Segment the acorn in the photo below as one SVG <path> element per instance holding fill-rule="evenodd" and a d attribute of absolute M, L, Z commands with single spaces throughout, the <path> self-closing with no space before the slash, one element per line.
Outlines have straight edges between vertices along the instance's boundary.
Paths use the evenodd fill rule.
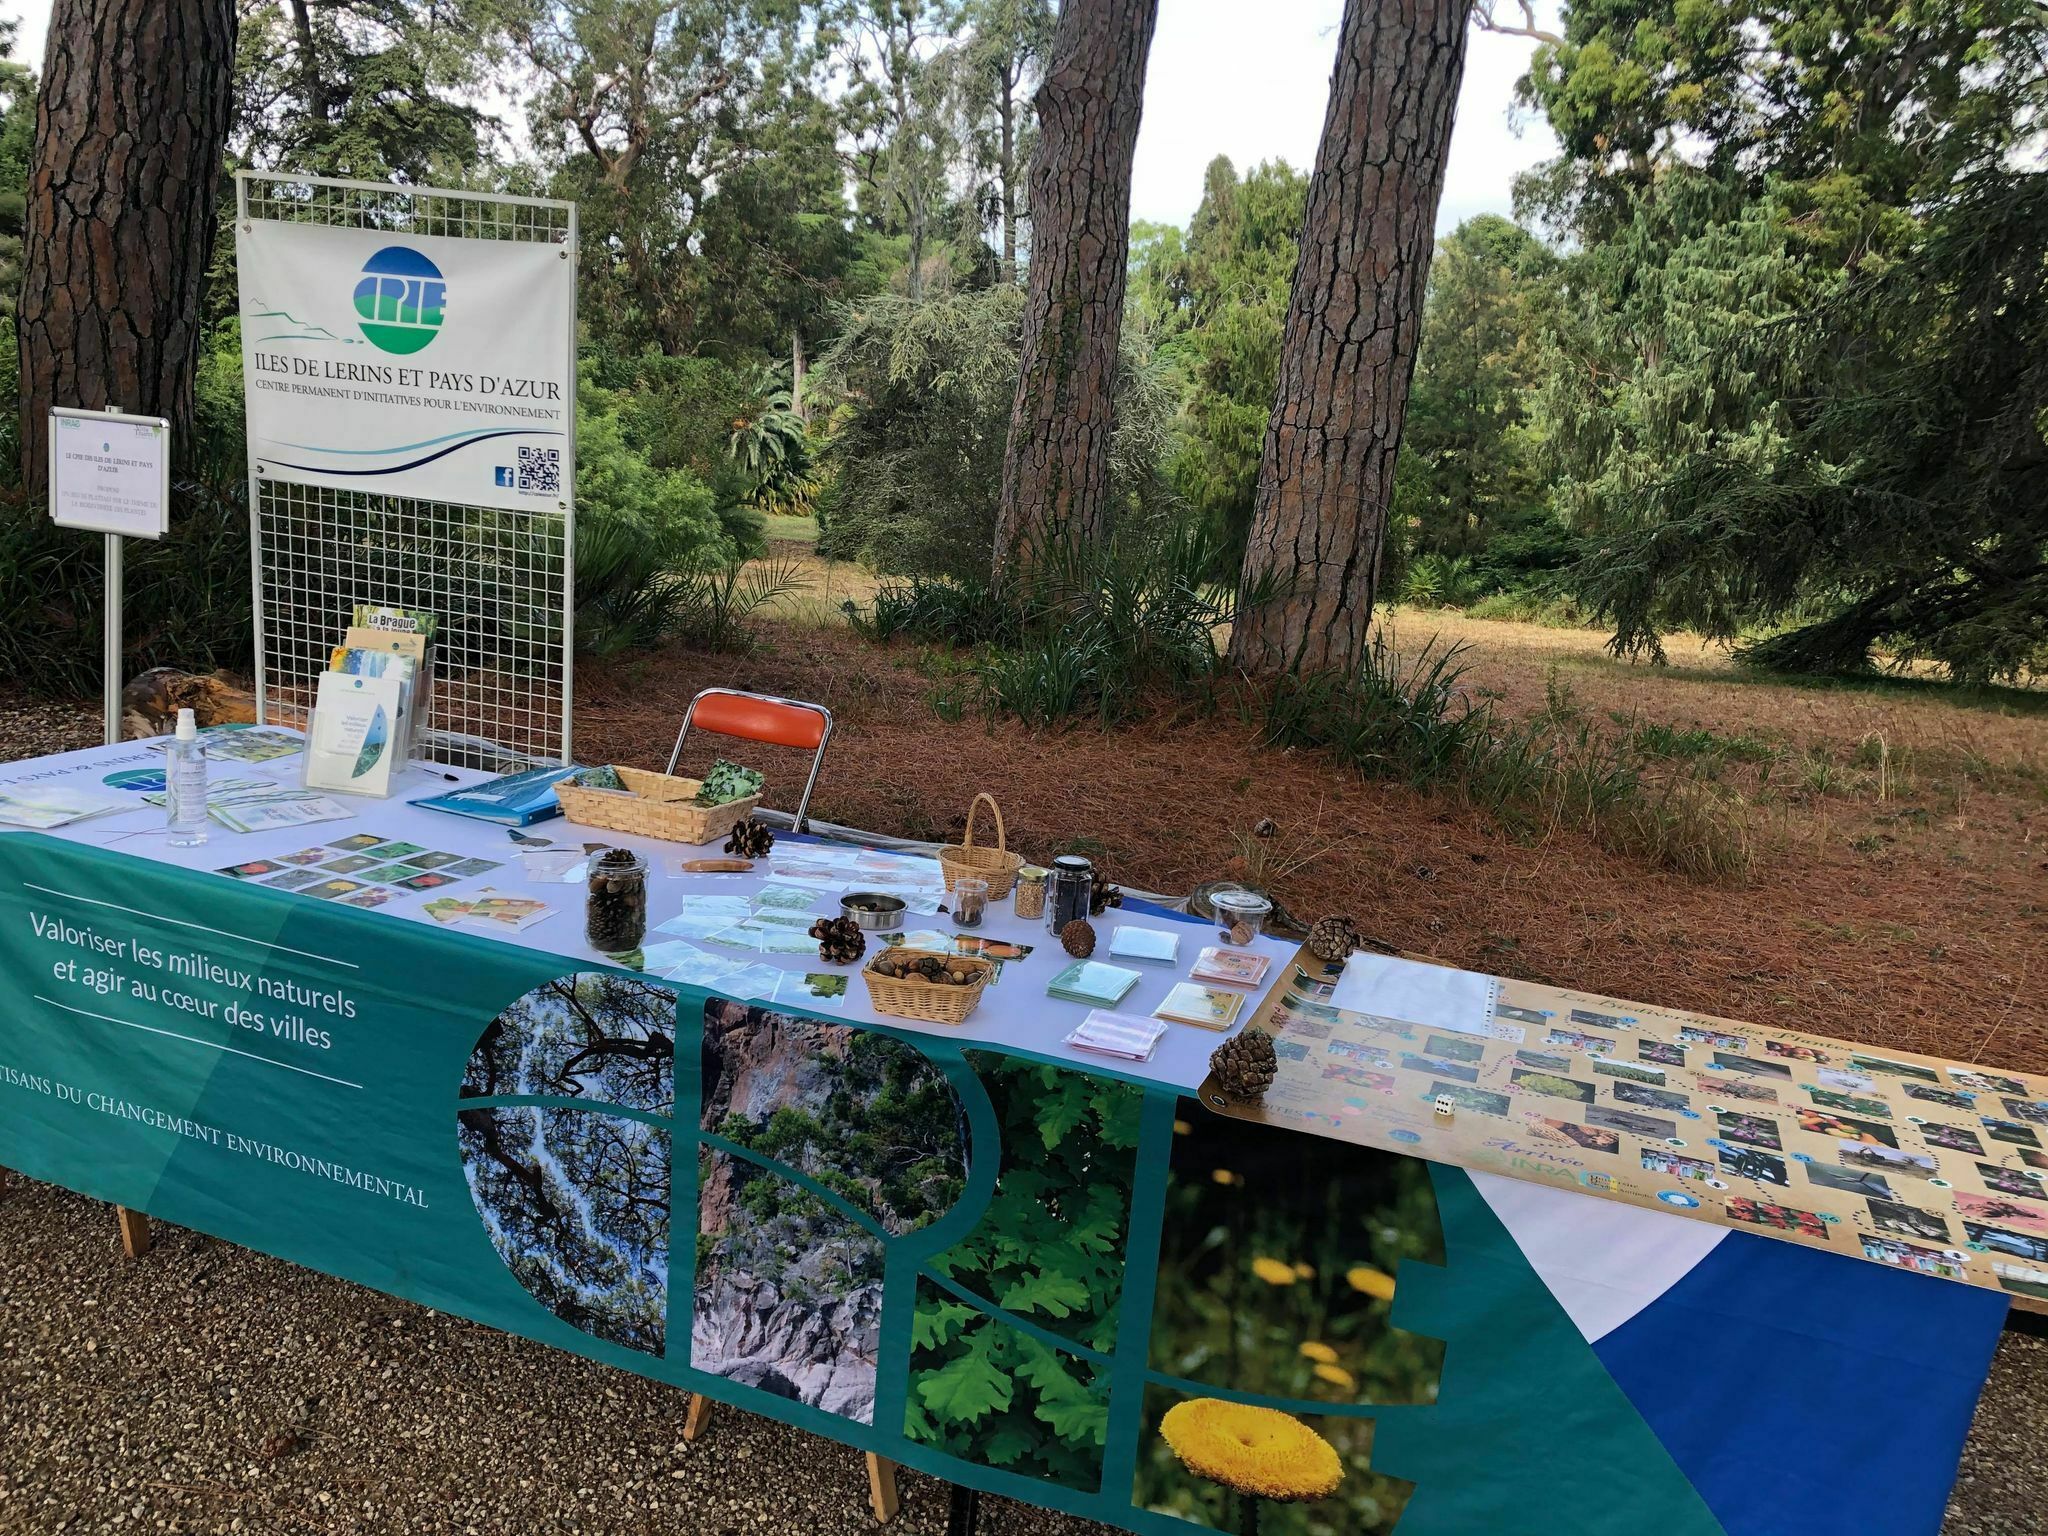
<path fill-rule="evenodd" d="M 1096 931 L 1086 919 L 1077 918 L 1070 921 L 1061 929 L 1060 938 L 1063 947 L 1067 953 L 1077 958 L 1086 958 L 1094 952 L 1097 940 Z"/>

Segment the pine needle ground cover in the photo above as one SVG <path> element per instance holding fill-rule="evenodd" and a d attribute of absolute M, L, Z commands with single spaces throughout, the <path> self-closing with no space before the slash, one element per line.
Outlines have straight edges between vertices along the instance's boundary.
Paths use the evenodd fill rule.
<path fill-rule="evenodd" d="M 1014 845 L 1039 859 L 1070 848 L 1107 861 L 1124 885 L 1177 893 L 1229 872 L 1238 833 L 1263 816 L 1355 832 L 1342 849 L 1288 876 L 1278 893 L 1292 912 L 1353 912 L 1374 939 L 1455 964 L 1905 1049 L 2022 1068 L 2048 1058 L 2048 1024 L 2023 1002 L 2048 934 L 2039 894 L 2048 856 L 2048 696 L 2018 689 L 1969 694 L 1910 682 L 1877 687 L 1807 687 L 1747 679 L 1712 651 L 1672 649 L 1667 670 L 1611 660 L 1597 633 L 1398 613 L 1397 643 L 1417 649 L 1434 634 L 1471 643 L 1465 687 L 1514 719 L 1563 705 L 1606 731 L 1641 730 L 1742 798 L 1754 847 L 1743 882 L 1698 881 L 1564 827 L 1509 830 L 1460 800 L 1350 774 L 1318 752 L 1261 747 L 1257 732 L 1233 717 L 1173 711 L 1126 728 L 1042 730 L 933 712 L 933 659 L 913 644 L 878 649 L 841 627 L 767 623 L 758 652 L 741 660 L 682 648 L 578 671 L 577 748 L 585 758 L 663 768 L 680 711 L 698 688 L 721 683 L 816 700 L 833 709 L 838 726 L 812 809 L 824 821 L 940 841 L 957 838 L 966 792 L 986 787 L 1003 801 Z M 808 765 L 801 753 L 760 751 L 769 805 L 789 809 Z M 678 771 L 699 772 L 713 754 L 708 746 Z"/>

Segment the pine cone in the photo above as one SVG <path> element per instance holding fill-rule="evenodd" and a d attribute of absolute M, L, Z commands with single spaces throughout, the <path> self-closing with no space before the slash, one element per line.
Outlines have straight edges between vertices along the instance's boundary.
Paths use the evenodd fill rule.
<path fill-rule="evenodd" d="M 1317 920 L 1310 928 L 1307 939 L 1307 946 L 1313 954 L 1327 961 L 1342 961 L 1360 946 L 1361 936 L 1348 915 L 1330 915 Z"/>
<path fill-rule="evenodd" d="M 809 930 L 810 935 L 820 941 L 820 958 L 828 964 L 845 964 L 860 960 L 866 949 L 865 933 L 851 917 L 820 918 Z"/>
<path fill-rule="evenodd" d="M 1120 888 L 1112 884 L 1098 883 L 1092 887 L 1090 898 L 1090 917 L 1098 917 L 1111 908 L 1122 908 L 1124 896 Z"/>
<path fill-rule="evenodd" d="M 748 859 L 758 859 L 766 856 L 773 847 L 774 835 L 768 826 L 748 818 L 737 823 L 723 847 L 726 853 Z"/>
<path fill-rule="evenodd" d="M 1264 1029 L 1253 1026 L 1219 1046 L 1210 1056 L 1210 1070 L 1218 1085 L 1235 1099 L 1254 1099 L 1261 1098 L 1277 1077 L 1277 1057 L 1272 1038 Z"/>
<path fill-rule="evenodd" d="M 1062 945 L 1068 954 L 1078 958 L 1086 958 L 1093 954 L 1096 944 L 1096 931 L 1086 919 L 1077 918 L 1068 922 L 1061 930 L 1060 937 Z"/>

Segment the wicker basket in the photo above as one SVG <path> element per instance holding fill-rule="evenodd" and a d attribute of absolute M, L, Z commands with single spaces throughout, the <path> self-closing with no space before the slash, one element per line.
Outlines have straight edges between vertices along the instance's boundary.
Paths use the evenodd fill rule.
<path fill-rule="evenodd" d="M 984 792 L 977 795 L 970 807 L 962 843 L 941 846 L 938 855 L 946 889 L 950 892 L 960 878 L 979 877 L 988 881 L 990 900 L 1000 900 L 1010 895 L 1018 870 L 1025 864 L 1022 855 L 1007 850 L 1005 829 L 1001 812 L 993 797 Z M 974 821 L 980 805 L 986 801 L 995 819 L 997 840 L 994 847 L 977 846 L 974 839 Z"/>
<path fill-rule="evenodd" d="M 621 766 L 616 769 L 624 790 L 597 789 L 562 781 L 555 789 L 565 817 L 573 823 L 680 843 L 703 844 L 723 839 L 760 804 L 758 794 L 709 808 L 693 803 L 701 781 Z"/>
<path fill-rule="evenodd" d="M 872 967 L 881 954 L 871 958 L 861 973 L 868 989 L 871 1005 L 877 1013 L 941 1024 L 961 1024 L 971 1014 L 996 971 L 995 964 L 989 960 L 897 946 L 880 953 L 916 957 L 931 955 L 945 962 L 949 969 L 964 967 L 976 973 L 976 979 L 968 985 L 937 984 L 923 979 L 897 979 L 877 974 Z"/>

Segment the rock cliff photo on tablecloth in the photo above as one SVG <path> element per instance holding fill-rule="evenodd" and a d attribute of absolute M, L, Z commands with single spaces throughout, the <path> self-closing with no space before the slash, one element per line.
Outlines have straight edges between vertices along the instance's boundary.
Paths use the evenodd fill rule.
<path fill-rule="evenodd" d="M 860 1423 L 874 1422 L 882 1304 L 884 1244 L 928 1225 L 951 1208 L 966 1186 L 967 1138 L 964 1110 L 944 1073 L 913 1046 L 889 1036 L 821 1023 L 745 1004 L 709 1001 L 704 1018 L 698 1251 L 691 1336 L 693 1367 Z"/>

